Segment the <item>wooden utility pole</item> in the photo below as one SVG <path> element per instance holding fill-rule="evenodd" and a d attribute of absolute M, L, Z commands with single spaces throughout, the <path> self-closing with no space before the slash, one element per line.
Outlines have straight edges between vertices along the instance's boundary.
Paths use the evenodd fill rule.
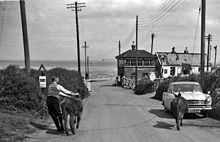
<path fill-rule="evenodd" d="M 135 54 L 136 52 L 135 59 L 135 63 L 136 61 L 135 68 L 135 88 L 137 88 L 137 81 L 138 75 L 137 70 L 138 72 L 137 67 L 138 65 L 137 60 L 138 46 L 138 14 L 136 17 L 136 47 L 135 52 L 136 50 Z"/>
<path fill-rule="evenodd" d="M 90 47 L 86 45 L 86 40 L 84 43 L 84 47 L 83 45 L 82 48 L 85 48 L 85 78 L 87 79 L 88 74 L 87 73 L 87 57 L 86 52 L 87 54 L 86 49 Z"/>
<path fill-rule="evenodd" d="M 208 42 L 207 53 L 207 72 L 209 71 L 209 67 L 210 53 L 210 42 L 212 39 L 212 35 L 210 34 L 208 34 L 207 38 Z"/>
<path fill-rule="evenodd" d="M 214 62 L 214 67 L 216 67 L 216 63 L 217 51 L 217 45 L 214 47 L 215 51 L 215 55 Z"/>
<path fill-rule="evenodd" d="M 75 11 L 76 23 L 76 28 L 77 42 L 77 50 L 78 64 L 78 71 L 81 75 L 81 71 L 80 58 L 80 50 L 79 35 L 79 31 L 78 16 L 78 11 L 81 11 L 81 8 L 86 6 L 83 5 L 86 3 L 80 3 L 76 2 L 73 4 L 67 4 L 67 9 L 72 9 L 72 11 Z"/>
<path fill-rule="evenodd" d="M 28 36 L 27 26 L 26 15 L 25 6 L 25 2 L 24 0 L 20 0 L 20 11 L 21 15 L 22 31 L 23 37 L 24 53 L 25 65 L 25 69 L 28 73 L 30 70 L 30 56 L 29 51 Z"/>
<path fill-rule="evenodd" d="M 153 54 L 153 43 L 155 35 L 153 32 L 151 35 L 151 54 Z"/>
<path fill-rule="evenodd" d="M 118 44 L 119 52 L 119 56 L 121 53 L 121 43 L 119 39 L 119 46 Z"/>
<path fill-rule="evenodd" d="M 87 73 L 88 75 L 87 79 L 89 79 L 89 56 L 87 56 Z"/>
<path fill-rule="evenodd" d="M 206 0 L 201 0 L 202 4 L 201 5 L 202 9 L 201 7 L 202 11 L 201 9 L 201 62 L 200 71 L 202 76 L 204 75 L 204 71 L 205 59 L 205 30 L 206 14 Z"/>

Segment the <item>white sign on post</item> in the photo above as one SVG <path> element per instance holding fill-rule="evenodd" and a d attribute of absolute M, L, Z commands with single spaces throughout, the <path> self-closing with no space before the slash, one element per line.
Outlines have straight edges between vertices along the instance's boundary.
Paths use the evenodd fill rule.
<path fill-rule="evenodd" d="M 40 88 L 46 88 L 46 76 L 39 76 L 39 82 Z"/>

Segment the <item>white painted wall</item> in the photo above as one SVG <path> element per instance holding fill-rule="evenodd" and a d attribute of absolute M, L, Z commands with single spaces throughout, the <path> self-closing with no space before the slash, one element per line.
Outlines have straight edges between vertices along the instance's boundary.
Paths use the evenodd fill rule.
<path fill-rule="evenodd" d="M 163 78 L 166 78 L 170 76 L 170 68 L 173 66 L 162 66 L 163 72 L 162 74 Z M 176 76 L 181 73 L 182 67 L 183 66 L 176 66 L 175 69 L 175 75 L 173 76 Z M 195 74 L 199 74 L 200 72 L 199 71 L 199 67 L 192 67 L 192 69 L 190 73 L 193 74 L 191 73 Z M 207 71 L 207 67 L 205 67 L 204 69 L 205 73 Z M 211 67 L 209 67 L 209 71 L 211 71 Z M 167 70 L 167 73 L 165 73 L 165 70 Z"/>

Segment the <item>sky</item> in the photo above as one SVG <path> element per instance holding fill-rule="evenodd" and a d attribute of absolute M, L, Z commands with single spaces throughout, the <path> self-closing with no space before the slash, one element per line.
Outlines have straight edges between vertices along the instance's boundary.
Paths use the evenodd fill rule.
<path fill-rule="evenodd" d="M 121 51 L 124 52 L 132 48 L 130 46 L 135 39 L 135 31 L 136 17 L 138 14 L 138 49 L 142 49 L 150 52 L 151 46 L 151 34 L 155 33 L 154 44 L 154 48 L 153 53 L 158 52 L 170 52 L 173 46 L 177 52 L 183 52 L 186 46 L 190 53 L 199 53 L 201 49 L 200 42 L 201 27 L 200 23 L 201 17 L 201 13 L 199 13 L 199 8 L 201 4 L 201 0 L 77 0 L 85 5 L 78 13 L 79 19 L 79 29 L 80 47 L 83 46 L 86 40 L 88 47 L 87 54 L 91 60 L 114 59 L 118 54 L 118 41 L 121 40 Z M 75 11 L 66 8 L 66 4 L 76 2 L 71 0 L 26 0 L 26 10 L 29 46 L 31 60 L 77 60 L 76 26 L 75 23 Z M 0 60 L 24 60 L 22 33 L 21 25 L 20 6 L 18 0 L 0 0 Z M 216 45 L 220 46 L 220 4 L 219 0 L 206 0 L 206 35 L 213 34 L 211 44 L 213 48 Z M 84 49 L 80 48 L 81 55 L 81 59 L 84 60 Z M 214 49 L 212 48 L 211 57 L 213 62 L 214 54 Z M 219 63 L 220 56 L 216 58 Z M 218 54 L 220 53 L 220 49 L 218 49 Z M 207 49 L 207 40 L 206 47 Z"/>

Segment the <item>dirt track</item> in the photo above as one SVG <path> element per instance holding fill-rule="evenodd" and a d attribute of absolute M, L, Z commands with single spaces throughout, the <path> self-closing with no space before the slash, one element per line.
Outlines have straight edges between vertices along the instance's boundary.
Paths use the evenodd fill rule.
<path fill-rule="evenodd" d="M 42 130 L 39 134 L 35 135 L 25 141 L 38 142 L 38 141 L 45 142 L 68 142 L 72 141 L 77 142 L 179 142 L 205 142 L 209 141 L 216 142 L 220 141 L 220 122 L 209 118 L 203 118 L 196 116 L 187 116 L 183 121 L 183 127 L 181 127 L 181 131 L 176 130 L 175 122 L 170 113 L 164 112 L 160 101 L 155 100 L 151 98 L 154 94 L 150 94 L 139 96 L 134 95 L 131 90 L 118 87 L 111 86 L 111 82 L 100 82 L 92 84 L 92 91 L 91 96 L 84 101 L 84 110 L 80 127 L 76 132 L 76 135 L 64 136 L 66 135 L 56 133 L 55 127 L 53 125 L 48 129 Z"/>

